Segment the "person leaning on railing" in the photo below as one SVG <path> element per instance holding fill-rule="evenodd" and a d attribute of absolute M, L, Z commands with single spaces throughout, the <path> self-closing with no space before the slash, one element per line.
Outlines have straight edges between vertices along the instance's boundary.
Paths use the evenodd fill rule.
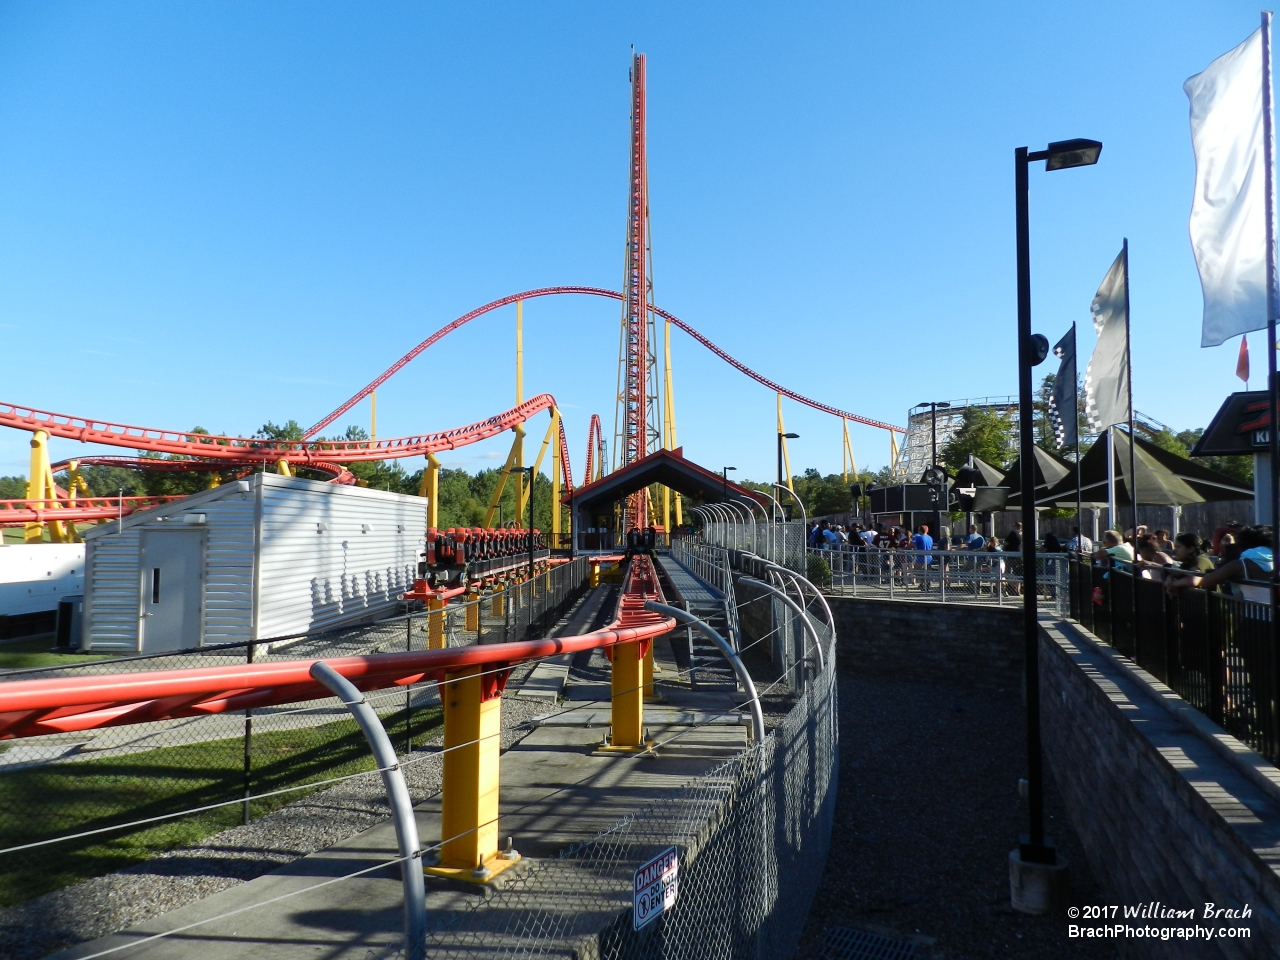
<path fill-rule="evenodd" d="M 1194 587 L 1206 589 L 1225 583 L 1233 594 L 1243 599 L 1261 603 L 1269 603 L 1268 588 L 1261 581 L 1269 580 L 1273 567 L 1273 532 L 1269 524 L 1240 528 L 1236 533 L 1236 543 L 1242 549 L 1237 557 L 1202 575 L 1188 572 L 1187 576 L 1170 579 L 1165 588 L 1172 595 L 1174 591 Z"/>
<path fill-rule="evenodd" d="M 1142 534 L 1136 541 L 1134 567 L 1136 575 L 1143 579 L 1159 581 L 1164 579 L 1166 568 L 1173 568 L 1174 559 L 1158 548 L 1156 538 L 1148 534 Z"/>

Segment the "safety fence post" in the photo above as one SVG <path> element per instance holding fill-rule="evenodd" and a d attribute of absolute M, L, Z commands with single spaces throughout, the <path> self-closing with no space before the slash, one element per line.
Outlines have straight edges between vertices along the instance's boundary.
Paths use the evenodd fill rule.
<path fill-rule="evenodd" d="M 243 823 L 248 824 L 251 816 L 250 809 L 252 761 L 252 734 L 253 722 L 251 709 L 246 709 L 245 714 L 243 755 Z M 254 656 L 254 642 L 249 642 L 246 647 L 246 663 L 252 663 Z"/>
<path fill-rule="evenodd" d="M 393 747 L 377 715 L 357 687 L 322 660 L 314 663 L 310 669 L 310 675 L 334 693 L 351 712 L 369 744 L 386 790 L 396 832 L 404 890 L 405 960 L 421 960 L 425 957 L 426 915 L 424 878 L 419 859 L 421 855 L 416 823 L 406 783 Z"/>

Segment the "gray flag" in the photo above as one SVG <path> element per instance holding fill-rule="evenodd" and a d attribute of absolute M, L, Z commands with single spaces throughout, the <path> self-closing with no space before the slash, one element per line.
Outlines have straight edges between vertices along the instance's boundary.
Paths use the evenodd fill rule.
<path fill-rule="evenodd" d="M 1075 323 L 1053 348 L 1053 352 L 1061 361 L 1048 402 L 1048 412 L 1054 432 L 1056 445 L 1060 448 L 1075 445 L 1078 437 L 1076 350 Z"/>
<path fill-rule="evenodd" d="M 1114 424 L 1127 422 L 1130 414 L 1127 296 L 1127 244 L 1110 267 L 1091 305 L 1091 312 L 1098 339 L 1087 368 L 1085 380 L 1085 410 L 1091 432 L 1097 433 Z"/>

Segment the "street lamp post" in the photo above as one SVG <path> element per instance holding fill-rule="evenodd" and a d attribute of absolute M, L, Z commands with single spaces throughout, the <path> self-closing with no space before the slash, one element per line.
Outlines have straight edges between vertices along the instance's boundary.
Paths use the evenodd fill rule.
<path fill-rule="evenodd" d="M 1060 865 L 1055 850 L 1044 832 L 1043 785 L 1040 702 L 1038 623 L 1034 530 L 1035 522 L 1035 470 L 1033 420 L 1032 368 L 1044 360 L 1048 352 L 1048 340 L 1031 332 L 1028 182 L 1029 162 L 1046 161 L 1046 171 L 1096 164 L 1103 145 L 1094 140 L 1078 139 L 1051 143 L 1046 150 L 1030 152 L 1024 146 L 1015 149 L 1015 181 L 1020 443 L 1020 489 L 1022 516 L 1022 548 L 1025 650 L 1025 692 L 1027 739 L 1027 796 L 1029 811 L 1029 833 L 1021 838 L 1017 852 L 1021 864 Z M 1031 912 L 1047 912 L 1048 904 L 1034 904 Z"/>
<path fill-rule="evenodd" d="M 534 466 L 516 468 L 528 474 L 528 551 L 529 555 L 528 566 L 528 576 L 530 581 L 534 579 L 535 559 L 534 514 Z"/>
<path fill-rule="evenodd" d="M 936 412 L 938 408 L 950 409 L 950 402 L 930 402 L 920 404 L 920 406 L 929 405 L 931 412 L 931 452 L 930 465 L 936 473 L 937 465 L 937 445 Z M 934 509 L 932 514 L 933 528 L 931 532 L 936 543 L 940 535 L 941 523 L 941 499 L 945 491 L 945 481 L 943 481 L 941 491 L 934 491 Z M 934 483 L 935 477 L 931 474 L 930 480 Z"/>
<path fill-rule="evenodd" d="M 722 499 L 728 501 L 727 482 L 727 473 L 730 471 L 736 471 L 738 468 L 731 466 L 722 467 Z"/>

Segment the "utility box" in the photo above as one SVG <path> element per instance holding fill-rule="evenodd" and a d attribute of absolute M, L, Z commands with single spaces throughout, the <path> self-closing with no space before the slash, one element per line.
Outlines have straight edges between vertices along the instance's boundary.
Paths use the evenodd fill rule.
<path fill-rule="evenodd" d="M 59 649 L 70 650 L 78 650 L 81 646 L 83 634 L 83 596 L 71 595 L 63 598 L 58 604 L 56 632 L 56 644 Z"/>
<path fill-rule="evenodd" d="M 151 654 L 227 642 L 281 638 L 389 615 L 398 610 L 399 594 L 411 589 L 426 534 L 426 501 L 420 497 L 265 473 L 261 473 L 99 526 L 86 533 L 83 650 Z"/>

